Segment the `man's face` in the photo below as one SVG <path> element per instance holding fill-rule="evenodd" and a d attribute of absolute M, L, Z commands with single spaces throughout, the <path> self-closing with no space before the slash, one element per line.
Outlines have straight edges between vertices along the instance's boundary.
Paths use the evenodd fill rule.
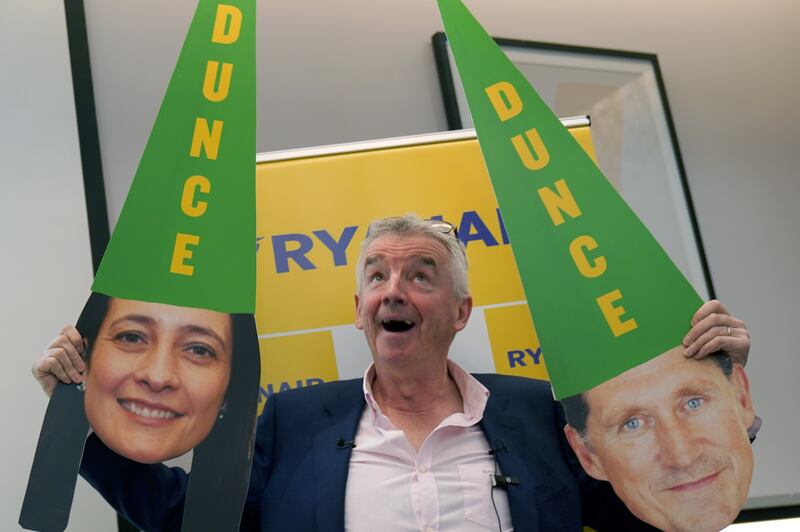
<path fill-rule="evenodd" d="M 595 478 L 609 481 L 617 494 L 636 516 L 663 530 L 717 531 L 733 521 L 744 503 L 749 489 L 753 466 L 753 456 L 747 433 L 754 417 L 747 378 L 741 366 L 735 364 L 730 381 L 714 361 L 686 359 L 678 347 L 585 393 L 590 412 L 587 426 L 589 442 L 583 442 L 571 426 L 566 428 L 569 441 L 587 472 Z"/>
<path fill-rule="evenodd" d="M 472 307 L 471 297 L 459 299 L 454 295 L 449 254 L 444 245 L 430 237 L 422 235 L 403 236 L 384 235 L 370 243 L 364 254 L 363 281 L 356 298 L 356 326 L 363 330 L 376 362 L 397 365 L 418 364 L 435 357 L 446 357 L 453 336 L 466 326 Z"/>

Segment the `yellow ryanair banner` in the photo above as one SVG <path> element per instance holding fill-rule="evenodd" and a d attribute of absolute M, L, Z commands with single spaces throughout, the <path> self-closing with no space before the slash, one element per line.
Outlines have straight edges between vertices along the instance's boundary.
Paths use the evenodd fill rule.
<path fill-rule="evenodd" d="M 474 132 L 464 131 L 259 155 L 256 173 L 257 235 L 258 240 L 256 318 L 262 356 L 261 405 L 268 394 L 333 380 L 361 377 L 371 358 L 367 344 L 354 326 L 355 263 L 369 222 L 377 218 L 414 213 L 423 218 L 440 217 L 456 225 L 468 255 L 470 284 L 475 306 L 469 325 L 455 339 L 450 357 L 470 371 L 499 373 L 547 379 L 547 373 L 510 246 Z M 587 152 L 595 157 L 587 118 L 563 120 Z"/>

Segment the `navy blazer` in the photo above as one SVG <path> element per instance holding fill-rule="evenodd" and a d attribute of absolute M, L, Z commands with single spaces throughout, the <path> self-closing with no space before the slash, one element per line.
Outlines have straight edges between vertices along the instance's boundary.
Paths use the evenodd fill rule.
<path fill-rule="evenodd" d="M 250 485 L 240 528 L 249 531 L 304 531 L 343 532 L 346 485 L 351 448 L 341 442 L 353 440 L 365 405 L 361 378 L 324 384 L 271 396 L 258 423 Z M 506 487 L 514 530 L 521 532 L 581 530 L 583 523 L 599 530 L 653 530 L 632 516 L 606 483 L 593 480 L 582 471 L 563 436 L 564 419 L 560 405 L 552 400 L 550 383 L 523 378 L 487 374 L 475 376 L 491 391 L 480 426 L 495 449 L 499 467 L 504 474 L 519 478 L 519 484 Z M 88 443 L 80 473 L 121 513 L 144 530 L 179 530 L 188 475 L 178 468 L 169 469 L 161 465 L 142 465 L 117 456 L 93 436 Z"/>

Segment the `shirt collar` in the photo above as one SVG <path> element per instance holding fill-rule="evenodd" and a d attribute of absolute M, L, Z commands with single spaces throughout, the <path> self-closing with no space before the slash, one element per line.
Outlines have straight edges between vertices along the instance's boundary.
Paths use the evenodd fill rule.
<path fill-rule="evenodd" d="M 481 420 L 490 394 L 489 390 L 470 374 L 449 358 L 447 362 L 448 372 L 455 383 L 462 398 L 464 417 L 474 424 Z M 366 370 L 363 379 L 363 389 L 365 400 L 373 414 L 378 418 L 384 417 L 372 391 L 372 384 L 376 376 L 375 366 L 373 361 Z"/>

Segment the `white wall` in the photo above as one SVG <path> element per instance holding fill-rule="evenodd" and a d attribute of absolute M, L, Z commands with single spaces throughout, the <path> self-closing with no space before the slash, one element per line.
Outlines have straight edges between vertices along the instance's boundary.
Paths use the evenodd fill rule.
<path fill-rule="evenodd" d="M 766 422 L 755 448 L 757 468 L 751 493 L 756 497 L 800 492 L 800 464 L 795 455 L 800 443 L 796 410 L 800 404 L 800 388 L 795 385 L 800 366 L 793 341 L 800 291 L 794 270 L 800 261 L 800 212 L 794 204 L 800 196 L 799 107 L 794 95 L 800 83 L 798 62 L 800 5 L 793 0 L 721 0 L 649 2 L 634 0 L 565 0 L 558 2 L 527 0 L 465 0 L 490 33 L 496 36 L 658 53 L 717 293 L 730 309 L 748 322 L 753 333 L 751 376 L 756 403 Z M 429 37 L 442 26 L 433 0 L 260 0 L 259 8 L 259 147 L 261 151 L 444 130 L 446 125 Z M 11 152 L 11 166 L 2 159 L 3 180 L 16 175 L 23 195 L 1 200 L 15 207 L 13 225 L 3 224 L 3 243 L 9 230 L 15 263 L 3 260 L 4 280 L 14 273 L 19 276 L 2 308 L 22 344 L 14 348 L 13 376 L 10 386 L 31 395 L 31 410 L 12 420 L 24 442 L 2 445 L 20 470 L 27 470 L 44 404 L 25 375 L 30 359 L 64 321 L 73 319 L 88 288 L 90 271 L 75 137 L 60 3 L 50 0 L 27 4 L 14 0 L 11 18 L 4 11 L 2 39 L 17 41 L 45 70 L 28 72 L 13 63 L 27 87 L 1 85 L 3 115 L 13 115 L 18 132 L 2 145 Z M 85 0 L 110 213 L 115 220 L 139 159 L 195 5 L 195 0 Z M 59 294 L 57 306 L 37 310 L 36 321 L 19 318 L 19 294 L 30 289 L 32 306 L 40 307 L 50 294 Z M 44 181 L 55 164 L 64 179 L 47 185 L 52 221 L 39 222 L 34 210 L 40 208 Z M 37 148 L 45 145 L 62 151 L 41 158 Z M 30 226 L 31 237 L 22 242 L 17 227 Z M 8 57 L 10 47 L 3 45 L 0 54 Z M 15 495 L 19 484 L 8 484 Z"/>
<path fill-rule="evenodd" d="M 0 446 L 3 473 L 0 478 L 0 530 L 15 530 L 39 432 L 47 403 L 46 398 L 30 374 L 30 367 L 36 356 L 64 324 L 76 319 L 88 294 L 92 274 L 84 196 L 62 0 L 4 1 L 0 21 L 0 181 L 3 191 L 0 195 L 0 277 L 2 284 L 0 307 L 5 366 L 3 383 L 0 389 L 3 434 Z M 115 530 L 116 519 L 112 510 L 82 479 L 78 485 L 70 523 L 70 530 Z"/>

